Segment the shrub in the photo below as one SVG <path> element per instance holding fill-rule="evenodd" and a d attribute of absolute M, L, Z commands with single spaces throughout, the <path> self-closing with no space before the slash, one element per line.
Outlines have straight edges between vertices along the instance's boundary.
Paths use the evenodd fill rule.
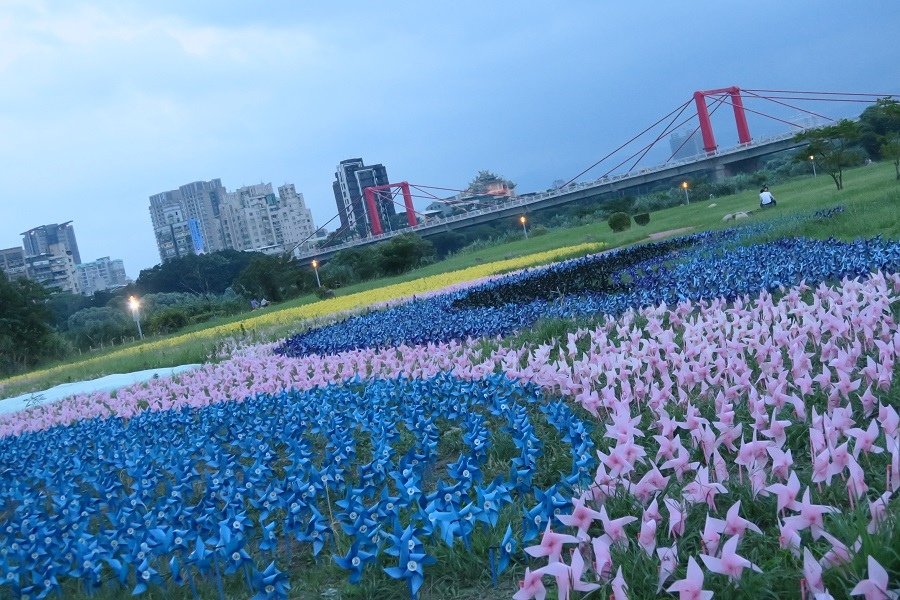
<path fill-rule="evenodd" d="M 539 224 L 531 227 L 529 234 L 532 237 L 536 237 L 547 234 L 549 230 L 546 226 Z"/>
<path fill-rule="evenodd" d="M 157 334 L 166 334 L 174 332 L 188 325 L 191 320 L 185 309 L 173 307 L 159 311 L 150 318 L 148 323 L 148 327 L 151 332 Z"/>
<path fill-rule="evenodd" d="M 326 287 L 320 287 L 315 290 L 316 296 L 321 299 L 329 299 L 335 297 L 334 291 Z"/>
<path fill-rule="evenodd" d="M 637 214 L 633 217 L 636 224 L 642 226 L 646 226 L 650 221 L 650 213 L 641 213 Z"/>
<path fill-rule="evenodd" d="M 616 212 L 609 216 L 608 222 L 611 229 L 615 232 L 623 231 L 630 228 L 631 224 L 631 218 L 627 213 L 621 212 Z"/>

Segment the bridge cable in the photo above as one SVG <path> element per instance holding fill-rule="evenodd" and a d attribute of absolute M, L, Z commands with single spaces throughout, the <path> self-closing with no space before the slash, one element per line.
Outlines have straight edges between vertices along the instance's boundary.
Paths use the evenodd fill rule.
<path fill-rule="evenodd" d="M 656 138 L 635 161 L 627 172 L 631 172 L 637 165 L 641 161 L 657 142 L 661 140 L 670 130 L 673 124 L 687 108 L 689 103 L 684 105 L 680 112 L 676 115 Z"/>
<path fill-rule="evenodd" d="M 822 115 L 813 111 L 807 110 L 784 102 L 780 102 L 779 100 L 772 97 L 763 96 L 756 94 L 753 92 L 747 91 L 747 93 L 756 98 L 770 101 L 787 107 L 796 110 L 822 118 L 828 121 L 833 121 L 835 120 L 825 115 Z"/>
<path fill-rule="evenodd" d="M 864 96 L 880 98 L 900 96 L 900 94 L 882 94 L 860 93 L 828 92 L 816 92 L 808 91 L 786 90 L 754 89 L 741 88 L 741 91 L 769 93 L 788 94 L 820 95 L 845 96 Z"/>
<path fill-rule="evenodd" d="M 681 110 L 693 100 L 689 100 L 679 106 L 636 135 L 620 146 L 576 175 L 559 187 L 565 187 L 579 178 L 619 151 L 662 122 L 667 119 L 672 115 Z"/>

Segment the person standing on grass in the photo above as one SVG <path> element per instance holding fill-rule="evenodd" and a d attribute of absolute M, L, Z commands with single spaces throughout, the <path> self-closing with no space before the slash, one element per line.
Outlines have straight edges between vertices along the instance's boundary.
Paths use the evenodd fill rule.
<path fill-rule="evenodd" d="M 774 207 L 777 205 L 776 201 L 774 197 L 769 191 L 768 186 L 764 186 L 760 191 L 759 197 L 760 199 L 760 208 L 767 208 Z"/>

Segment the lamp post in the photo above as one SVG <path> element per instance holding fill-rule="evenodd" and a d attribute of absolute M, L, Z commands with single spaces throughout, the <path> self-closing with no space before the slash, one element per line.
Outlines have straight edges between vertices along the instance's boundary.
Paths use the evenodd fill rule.
<path fill-rule="evenodd" d="M 139 335 L 140 340 L 143 340 L 143 335 L 140 323 L 140 318 L 139 313 L 140 303 L 139 299 L 134 296 L 130 296 L 128 301 L 130 309 L 132 312 L 134 320 L 136 324 Z"/>
<path fill-rule="evenodd" d="M 814 177 L 817 177 L 816 168 L 815 158 L 814 155 L 809 155 L 809 160 L 811 161 L 813 173 Z"/>
<path fill-rule="evenodd" d="M 683 188 L 686 200 L 686 204 L 690 204 L 689 194 L 688 190 L 689 186 L 687 181 L 683 181 L 685 182 L 682 182 L 681 187 Z"/>
<path fill-rule="evenodd" d="M 318 271 L 318 265 L 319 265 L 318 261 L 314 259 L 311 263 L 315 273 L 318 288 L 322 287 Z"/>
<path fill-rule="evenodd" d="M 528 233 L 526 225 L 526 220 L 527 222 L 525 215 L 521 215 L 519 219 L 519 220 L 522 225 L 525 239 L 528 239 Z"/>

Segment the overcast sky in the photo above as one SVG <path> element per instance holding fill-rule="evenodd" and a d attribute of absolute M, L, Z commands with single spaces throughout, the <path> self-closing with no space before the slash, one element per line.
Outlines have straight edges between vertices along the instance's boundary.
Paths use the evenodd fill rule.
<path fill-rule="evenodd" d="M 252 183 L 296 183 L 319 225 L 337 214 L 331 186 L 336 163 L 351 156 L 386 165 L 391 179 L 460 189 L 482 168 L 518 182 L 520 192 L 547 188 L 556 178 L 568 179 L 700 90 L 735 85 L 746 88 L 885 93 L 900 93 L 900 2 L 893 0 L 862 2 L 757 0 L 753 2 L 568 1 L 560 2 L 422 2 L 332 2 L 183 0 L 85 2 L 25 0 L 0 0 L 0 248 L 21 245 L 21 231 L 47 223 L 73 221 L 83 261 L 122 257 L 130 277 L 159 261 L 148 210 L 148 196 L 192 181 L 219 178 L 229 190 Z M 785 131 L 788 127 L 750 114 L 750 132 L 757 136 Z M 720 146 L 734 143 L 733 122 L 715 120 Z M 836 117 L 858 111 L 861 106 L 829 104 L 814 108 Z M 787 117 L 786 112 L 747 102 L 749 106 Z M 657 163 L 667 157 L 654 152 L 647 159 Z"/>

